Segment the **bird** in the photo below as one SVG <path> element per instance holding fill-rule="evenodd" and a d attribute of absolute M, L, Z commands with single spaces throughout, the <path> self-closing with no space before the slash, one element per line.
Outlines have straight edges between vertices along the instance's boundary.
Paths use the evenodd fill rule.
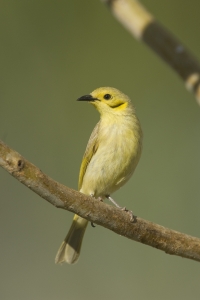
<path fill-rule="evenodd" d="M 117 89 L 112 87 L 101 87 L 96 89 L 92 92 L 77 99 L 79 101 L 86 101 L 93 105 L 100 114 L 100 119 L 93 130 L 87 145 L 82 161 L 79 174 L 78 188 L 81 193 L 97 198 L 103 199 L 107 198 L 118 207 L 121 208 L 110 195 L 124 185 L 131 177 L 137 165 L 141 155 L 142 145 L 142 130 L 139 120 L 136 115 L 135 108 L 129 97 Z M 58 251 L 55 259 L 55 263 L 61 263 L 65 262 L 69 264 L 73 264 L 77 262 L 79 257 L 83 238 L 88 222 L 87 220 L 75 214 L 73 220 L 72 224 L 66 237 L 62 243 Z"/>

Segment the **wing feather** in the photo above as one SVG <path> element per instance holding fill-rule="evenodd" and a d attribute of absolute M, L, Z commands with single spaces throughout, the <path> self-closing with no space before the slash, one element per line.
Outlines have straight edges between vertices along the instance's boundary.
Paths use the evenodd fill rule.
<path fill-rule="evenodd" d="M 79 174 L 79 178 L 78 189 L 80 190 L 81 188 L 84 176 L 87 169 L 87 167 L 91 160 L 93 156 L 96 152 L 98 148 L 98 136 L 100 121 L 96 124 L 96 125 L 94 129 L 93 130 L 87 145 L 82 161 Z"/>

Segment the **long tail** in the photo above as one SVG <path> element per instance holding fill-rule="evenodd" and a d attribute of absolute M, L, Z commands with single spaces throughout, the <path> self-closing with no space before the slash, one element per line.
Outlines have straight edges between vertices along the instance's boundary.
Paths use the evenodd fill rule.
<path fill-rule="evenodd" d="M 82 218 L 75 214 L 73 220 L 72 224 L 68 233 L 65 239 L 62 243 L 59 249 L 55 258 L 55 264 L 59 263 L 66 262 L 70 264 L 76 263 L 78 259 L 80 254 L 81 246 L 83 238 L 88 222 L 86 219 Z"/>

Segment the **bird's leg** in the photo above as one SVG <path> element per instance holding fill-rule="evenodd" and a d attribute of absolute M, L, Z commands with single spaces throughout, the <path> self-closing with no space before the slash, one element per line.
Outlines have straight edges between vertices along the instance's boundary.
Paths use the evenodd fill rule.
<path fill-rule="evenodd" d="M 115 200 L 108 195 L 108 196 L 105 197 L 112 202 L 115 206 L 123 210 L 127 209 L 125 207 L 123 208 L 116 203 Z"/>
<path fill-rule="evenodd" d="M 127 209 L 125 208 L 127 207 L 122 207 L 117 204 L 113 198 L 112 198 L 108 195 L 105 197 L 112 202 L 116 207 L 126 212 L 130 215 L 130 221 L 134 223 L 137 221 L 137 216 L 133 215 L 133 212 Z"/>

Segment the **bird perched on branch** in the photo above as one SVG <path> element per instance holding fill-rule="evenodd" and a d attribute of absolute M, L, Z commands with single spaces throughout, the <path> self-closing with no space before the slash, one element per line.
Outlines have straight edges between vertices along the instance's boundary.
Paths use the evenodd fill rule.
<path fill-rule="evenodd" d="M 110 87 L 103 87 L 95 90 L 90 94 L 78 98 L 78 101 L 86 101 L 92 104 L 100 113 L 100 120 L 95 127 L 91 135 L 84 154 L 80 170 L 79 179 L 79 191 L 84 194 L 103 199 L 107 198 L 120 208 L 120 206 L 112 199 L 110 195 L 124 185 L 131 177 L 137 165 L 141 154 L 142 138 L 142 133 L 139 120 L 136 115 L 134 107 L 129 97 L 118 90 Z M 73 222 L 70 229 L 65 239 L 62 243 L 55 258 L 56 263 L 66 262 L 72 264 L 78 260 L 80 253 L 82 241 L 88 222 L 87 220 L 74 214 Z"/>

